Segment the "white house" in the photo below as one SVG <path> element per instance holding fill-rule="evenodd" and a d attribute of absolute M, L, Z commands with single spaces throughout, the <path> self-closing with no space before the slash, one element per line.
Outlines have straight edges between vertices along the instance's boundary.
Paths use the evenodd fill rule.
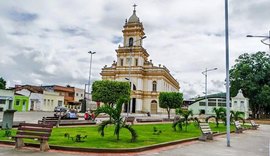
<path fill-rule="evenodd" d="M 12 109 L 14 97 L 14 91 L 12 90 L 4 90 L 0 89 L 0 111 L 4 111 L 8 109 Z"/>
<path fill-rule="evenodd" d="M 41 110 L 43 103 L 43 93 L 36 92 L 32 90 L 33 91 L 31 91 L 27 89 L 24 89 L 16 91 L 16 93 L 26 96 L 30 97 L 29 98 L 29 105 L 28 109 L 30 109 L 27 111 L 41 111 L 42 109 Z"/>

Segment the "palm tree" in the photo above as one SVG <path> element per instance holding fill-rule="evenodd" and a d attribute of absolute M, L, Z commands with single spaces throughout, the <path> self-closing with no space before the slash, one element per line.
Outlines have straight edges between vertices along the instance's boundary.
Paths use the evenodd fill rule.
<path fill-rule="evenodd" d="M 118 141 L 119 139 L 120 129 L 123 128 L 124 128 L 128 129 L 132 136 L 131 141 L 136 141 L 137 137 L 138 137 L 136 132 L 132 127 L 131 125 L 128 125 L 123 122 L 123 117 L 121 116 L 122 108 L 123 103 L 125 103 L 129 101 L 127 98 L 120 98 L 116 103 L 115 107 L 112 107 L 108 105 L 103 105 L 103 106 L 98 108 L 95 112 L 96 116 L 102 113 L 108 114 L 110 117 L 110 119 L 109 120 L 101 121 L 103 122 L 99 125 L 98 130 L 103 138 L 104 134 L 104 131 L 105 127 L 109 124 L 114 124 L 115 126 L 114 134 L 116 135 Z"/>
<path fill-rule="evenodd" d="M 221 120 L 225 122 L 224 123 L 226 122 L 226 109 L 223 107 L 216 108 L 216 107 L 211 111 L 215 112 L 215 115 L 210 116 L 205 119 L 205 120 L 207 123 L 210 118 L 215 118 L 216 123 L 216 127 L 220 126 L 219 125 L 219 122 L 217 121 Z"/>
<path fill-rule="evenodd" d="M 231 113 L 230 117 L 231 121 L 235 121 L 242 120 L 243 124 L 245 123 L 244 116 L 245 115 L 244 112 L 238 111 L 231 111 Z"/>
<path fill-rule="evenodd" d="M 172 127 L 173 127 L 175 131 L 176 129 L 177 124 L 178 126 L 182 131 L 182 126 L 185 125 L 185 130 L 187 131 L 188 122 L 189 120 L 193 120 L 193 118 L 189 118 L 189 116 L 193 116 L 193 111 L 191 110 L 184 110 L 177 108 L 176 110 L 176 114 L 177 114 L 183 117 L 184 118 L 180 118 L 179 116 L 179 120 L 178 120 L 174 122 Z"/>

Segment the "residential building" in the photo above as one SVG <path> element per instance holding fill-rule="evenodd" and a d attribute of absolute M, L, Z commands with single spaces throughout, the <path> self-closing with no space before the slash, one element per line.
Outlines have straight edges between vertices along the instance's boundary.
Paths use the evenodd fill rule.
<path fill-rule="evenodd" d="M 166 113 L 166 111 L 159 107 L 158 97 L 160 92 L 178 92 L 180 88 L 179 84 L 176 79 L 172 76 L 170 72 L 166 67 L 161 65 L 155 66 L 151 59 L 149 61 L 149 54 L 146 49 L 143 48 L 143 38 L 145 34 L 143 25 L 140 21 L 136 14 L 135 8 L 134 8 L 132 16 L 126 21 L 123 27 L 123 46 L 119 46 L 116 52 L 117 57 L 117 61 L 113 61 L 112 65 L 109 68 L 106 64 L 102 69 L 101 74 L 103 80 L 127 81 L 131 81 L 131 102 L 129 106 L 125 105 L 124 108 L 124 112 L 139 113 L 145 112 L 149 112 L 153 114 L 160 113 Z"/>
<path fill-rule="evenodd" d="M 13 90 L 4 90 L 0 89 L 0 112 L 3 111 L 8 110 L 6 109 L 11 109 L 13 108 L 14 92 Z"/>
<path fill-rule="evenodd" d="M 45 111 L 54 111 L 54 108 L 58 106 L 63 106 L 64 100 L 64 96 L 60 96 L 60 93 L 51 91 L 45 91 L 44 89 L 43 94 L 43 101 L 42 110 Z"/>
<path fill-rule="evenodd" d="M 71 109 L 75 109 L 80 110 L 81 108 L 81 102 L 76 100 L 80 99 L 81 95 L 82 97 L 82 92 L 84 97 L 84 91 L 83 91 L 80 89 L 76 89 L 75 87 L 67 86 L 66 87 L 57 85 L 51 85 L 49 86 L 41 86 L 47 91 L 51 91 L 59 93 L 60 96 L 64 96 L 64 103 L 62 104 L 58 104 L 59 106 L 62 105 L 66 107 Z M 76 95 L 77 92 L 78 94 L 78 96 L 74 96 Z"/>
<path fill-rule="evenodd" d="M 24 112 L 28 111 L 29 103 L 29 98 L 30 97 L 19 94 L 15 93 L 14 98 L 13 109 L 17 110 L 19 112 Z"/>
<path fill-rule="evenodd" d="M 24 85 L 16 85 L 15 88 L 16 93 L 29 97 L 29 105 L 28 109 L 31 111 L 54 111 L 54 108 L 57 106 L 62 106 L 64 103 L 64 96 L 60 95 L 60 93 L 56 92 L 55 92 L 52 90 L 45 90 L 42 86 Z"/>
<path fill-rule="evenodd" d="M 43 101 L 43 88 L 39 86 L 25 85 L 16 85 L 15 88 L 15 92 L 22 95 L 30 97 L 29 98 L 29 105 L 28 110 L 31 111 L 42 111 Z"/>

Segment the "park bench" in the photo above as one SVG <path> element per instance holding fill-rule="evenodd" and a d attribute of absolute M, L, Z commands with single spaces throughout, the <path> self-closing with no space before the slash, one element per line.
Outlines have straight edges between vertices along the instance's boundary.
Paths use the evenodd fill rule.
<path fill-rule="evenodd" d="M 207 139 L 212 140 L 213 140 L 213 133 L 209 126 L 209 124 L 205 122 L 199 122 L 199 126 L 202 134 L 199 138 L 199 140 L 206 141 Z"/>
<path fill-rule="evenodd" d="M 238 133 L 242 133 L 244 129 L 243 128 L 240 124 L 240 122 L 238 121 L 236 121 L 234 122 L 235 126 L 235 130 L 236 128 L 235 132 Z"/>
<path fill-rule="evenodd" d="M 24 123 L 20 123 L 15 137 L 15 148 L 20 148 L 24 146 L 23 138 L 32 139 L 36 139 L 40 141 L 40 150 L 42 151 L 46 151 L 50 149 L 48 144 L 48 140 L 51 134 L 53 126 L 52 125 L 44 124 L 40 124 Z"/>
<path fill-rule="evenodd" d="M 126 117 L 125 118 L 124 123 L 130 122 L 132 126 L 134 124 L 135 118 L 134 116 L 128 116 Z"/>
<path fill-rule="evenodd" d="M 257 124 L 253 121 L 255 120 L 250 120 L 250 122 L 253 130 L 254 128 L 256 130 L 259 126 L 259 124 Z"/>
<path fill-rule="evenodd" d="M 157 119 L 153 118 L 140 118 L 135 120 L 138 122 L 163 122 L 163 119 L 159 119 L 155 118 Z"/>

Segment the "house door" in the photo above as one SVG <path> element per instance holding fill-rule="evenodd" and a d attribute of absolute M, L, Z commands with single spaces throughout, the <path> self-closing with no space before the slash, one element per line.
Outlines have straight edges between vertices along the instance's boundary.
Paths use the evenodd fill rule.
<path fill-rule="evenodd" d="M 26 111 L 26 102 L 27 101 L 23 100 L 22 111 Z"/>
<path fill-rule="evenodd" d="M 34 109 L 34 101 L 32 99 L 31 102 L 30 111 L 33 111 Z"/>
<path fill-rule="evenodd" d="M 151 103 L 151 114 L 157 114 L 157 101 L 156 100 L 152 100 Z"/>
<path fill-rule="evenodd" d="M 14 101 L 10 100 L 9 101 L 8 109 L 12 109 L 12 102 Z"/>

